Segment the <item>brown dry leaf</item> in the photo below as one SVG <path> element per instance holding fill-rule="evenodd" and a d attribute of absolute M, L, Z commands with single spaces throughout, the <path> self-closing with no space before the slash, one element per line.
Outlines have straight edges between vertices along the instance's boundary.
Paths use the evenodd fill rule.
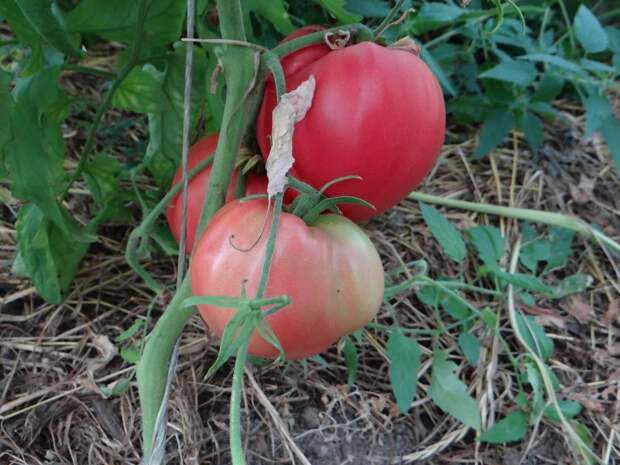
<path fill-rule="evenodd" d="M 618 317 L 620 313 L 620 299 L 615 299 L 609 303 L 607 311 L 603 315 L 601 319 L 602 324 L 607 326 L 613 323 L 614 319 Z"/>
<path fill-rule="evenodd" d="M 564 319 L 558 316 L 551 315 L 547 314 L 543 314 L 535 317 L 535 321 L 542 326 L 552 326 L 556 327 L 560 329 L 566 329 L 566 324 Z"/>
<path fill-rule="evenodd" d="M 608 351 L 610 355 L 615 356 L 620 356 L 620 342 L 616 342 L 609 347 Z"/>
<path fill-rule="evenodd" d="M 570 192 L 573 199 L 578 203 L 586 203 L 592 200 L 593 195 L 594 185 L 594 181 L 581 173 L 579 185 L 575 186 L 570 184 Z"/>
<path fill-rule="evenodd" d="M 568 302 L 564 307 L 566 311 L 581 323 L 586 324 L 591 321 L 594 314 L 592 307 L 579 296 L 574 295 L 570 298 Z"/>

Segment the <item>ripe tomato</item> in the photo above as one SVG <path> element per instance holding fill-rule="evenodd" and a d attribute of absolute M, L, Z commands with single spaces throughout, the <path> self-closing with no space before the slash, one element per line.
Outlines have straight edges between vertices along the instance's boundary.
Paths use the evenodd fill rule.
<path fill-rule="evenodd" d="M 397 203 L 419 184 L 432 168 L 442 147 L 445 129 L 445 112 L 443 96 L 437 80 L 425 63 L 414 54 L 402 50 L 386 48 L 370 42 L 363 42 L 328 54 L 286 77 L 287 90 L 294 89 L 311 75 L 317 80 L 312 106 L 302 121 L 295 126 L 293 149 L 295 163 L 290 174 L 317 188 L 338 177 L 353 175 L 362 176 L 362 180 L 353 180 L 337 183 L 326 191 L 327 196 L 353 195 L 372 203 L 377 211 L 358 205 L 345 205 L 341 207 L 344 214 L 354 221 L 363 221 L 383 212 Z M 274 94 L 266 91 L 257 121 L 257 139 L 264 157 L 269 154 L 272 112 L 276 102 Z"/>
<path fill-rule="evenodd" d="M 193 245 L 196 231 L 199 223 L 201 210 L 206 196 L 208 183 L 211 171 L 211 164 L 192 179 L 188 185 L 186 218 L 187 222 L 186 251 L 190 253 Z M 202 161 L 211 155 L 217 147 L 218 135 L 212 134 L 201 139 L 191 147 L 188 156 L 188 171 L 190 171 Z M 180 192 L 173 198 L 168 207 L 166 213 L 168 224 L 175 239 L 179 241 L 181 235 L 182 213 L 182 196 Z M 251 173 L 246 176 L 246 194 L 249 195 L 266 193 L 267 185 L 267 177 Z M 238 174 L 238 169 L 235 169 L 227 192 L 226 201 L 228 202 L 236 198 L 235 193 Z M 182 180 L 182 169 L 179 165 L 172 182 L 172 187 Z"/>
<path fill-rule="evenodd" d="M 320 353 L 341 337 L 367 324 L 378 312 L 383 297 L 384 273 L 378 253 L 366 234 L 355 224 L 341 215 L 328 214 L 320 216 L 314 225 L 309 227 L 297 216 L 282 211 L 265 297 L 288 295 L 291 299 L 291 304 L 266 318 L 284 350 L 286 359 L 302 359 Z M 244 280 L 248 296 L 255 296 L 260 279 L 268 233 L 264 231 L 258 244 L 249 251 L 241 250 L 254 242 L 260 233 L 268 207 L 267 199 L 236 200 L 226 205 L 214 216 L 197 245 L 191 264 L 191 282 L 193 295 L 238 296 Z M 219 337 L 235 310 L 199 304 L 200 315 Z M 275 359 L 279 353 L 256 330 L 250 339 L 249 354 Z"/>

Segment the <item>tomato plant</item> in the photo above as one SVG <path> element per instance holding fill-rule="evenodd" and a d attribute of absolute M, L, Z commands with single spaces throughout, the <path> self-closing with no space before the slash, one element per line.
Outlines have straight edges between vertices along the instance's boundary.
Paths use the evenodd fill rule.
<path fill-rule="evenodd" d="M 316 78 L 316 88 L 311 109 L 295 128 L 294 141 L 295 163 L 290 174 L 317 188 L 336 178 L 351 175 L 361 176 L 362 180 L 349 180 L 335 184 L 326 191 L 327 196 L 351 195 L 370 202 L 376 207 L 376 211 L 363 206 L 349 205 L 342 208 L 345 215 L 356 221 L 364 221 L 396 204 L 420 183 L 434 165 L 443 143 L 445 127 L 445 111 L 442 91 L 434 75 L 422 60 L 413 53 L 395 48 L 386 48 L 370 42 L 365 42 L 331 52 L 290 74 L 285 73 L 287 90 L 293 89 L 312 75 Z M 274 91 L 265 93 L 257 121 L 257 138 L 264 157 L 269 154 L 272 111 L 276 103 Z M 302 50 L 290 60 L 307 60 Z"/>
<path fill-rule="evenodd" d="M 384 283 L 383 268 L 377 251 L 365 233 L 351 221 L 340 215 L 322 214 L 312 226 L 308 226 L 297 216 L 282 211 L 277 232 L 277 238 L 265 295 L 287 294 L 293 303 L 281 310 L 268 316 L 266 320 L 281 344 L 287 359 L 301 359 L 320 353 L 341 337 L 365 325 L 376 315 L 382 301 Z M 254 295 L 259 283 L 265 252 L 266 232 L 263 232 L 260 242 L 249 250 L 243 248 L 252 244 L 260 234 L 268 208 L 266 198 L 230 202 L 217 213 L 198 242 L 191 265 L 192 292 L 196 295 L 238 295 L 243 282 L 248 295 Z M 212 330 L 220 336 L 235 310 L 199 304 L 200 314 Z M 279 354 L 256 330 L 250 340 L 248 353 L 258 356 L 274 358 Z"/>
<path fill-rule="evenodd" d="M 199 223 L 201 211 L 207 192 L 207 187 L 211 172 L 211 165 L 193 177 L 188 184 L 186 220 L 187 224 L 187 251 L 190 252 L 193 246 L 196 230 Z M 190 148 L 188 155 L 188 170 L 191 170 L 203 160 L 212 155 L 216 148 L 218 140 L 218 135 L 214 134 L 202 138 Z M 182 196 L 180 192 L 171 201 L 166 211 L 167 220 L 172 233 L 178 242 L 181 234 L 182 216 Z M 250 172 L 246 177 L 246 194 L 249 195 L 266 193 L 267 177 Z M 235 169 L 226 196 L 226 203 L 236 198 L 236 188 L 239 169 Z M 176 184 L 182 180 L 182 167 L 179 166 L 173 179 L 172 185 Z"/>

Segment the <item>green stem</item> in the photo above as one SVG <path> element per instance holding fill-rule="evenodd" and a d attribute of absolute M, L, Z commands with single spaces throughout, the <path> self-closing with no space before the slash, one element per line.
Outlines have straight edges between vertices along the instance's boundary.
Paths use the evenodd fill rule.
<path fill-rule="evenodd" d="M 573 55 L 575 53 L 576 45 L 575 39 L 571 22 L 565 4 L 563 0 L 558 0 L 562 14 L 564 20 L 571 45 L 571 51 Z"/>
<path fill-rule="evenodd" d="M 62 199 L 66 196 L 69 189 L 72 185 L 81 175 L 85 166 L 89 156 L 94 147 L 96 140 L 96 134 L 104 115 L 111 104 L 113 96 L 133 68 L 137 62 L 141 51 L 144 32 L 144 26 L 147 14 L 148 4 L 148 0 L 139 0 L 138 13 L 135 35 L 132 43 L 128 61 L 122 68 L 107 93 L 103 101 L 97 110 L 86 142 L 81 153 L 77 168 L 71 176 L 61 196 Z"/>
<path fill-rule="evenodd" d="M 283 194 L 280 193 L 276 195 L 272 222 L 268 239 L 265 251 L 265 256 L 259 285 L 256 296 L 257 300 L 263 297 L 267 284 L 275 246 L 275 243 L 280 214 L 282 207 Z"/>
<path fill-rule="evenodd" d="M 614 250 L 616 252 L 620 252 L 620 244 L 586 223 L 581 219 L 561 214 L 536 210 L 506 207 L 451 199 L 418 192 L 413 192 L 409 194 L 408 198 L 423 202 L 472 211 L 522 220 L 557 226 L 572 230 L 590 239 L 594 239 Z"/>
<path fill-rule="evenodd" d="M 245 338 L 238 350 L 235 362 L 233 374 L 230 407 L 230 422 L 229 437 L 232 460 L 233 465 L 245 465 L 245 461 L 241 437 L 241 429 L 240 410 L 244 369 L 247 356 L 247 350 L 249 342 L 249 338 Z"/>
<path fill-rule="evenodd" d="M 145 344 L 143 353 L 136 370 L 142 416 L 143 436 L 143 453 L 145 457 L 150 456 L 153 445 L 153 435 L 157 416 L 160 409 L 165 389 L 169 359 L 177 339 L 189 318 L 196 312 L 195 307 L 183 308 L 182 304 L 185 299 L 191 295 L 191 288 L 189 276 L 186 277 L 182 285 L 177 291 L 173 299 L 166 310 L 156 323 Z"/>
<path fill-rule="evenodd" d="M 349 31 L 351 34 L 356 36 L 357 41 L 368 41 L 373 40 L 374 34 L 372 30 L 366 26 L 361 24 L 350 24 L 352 25 L 339 26 L 305 35 L 287 42 L 282 43 L 273 48 L 271 51 L 281 58 L 287 55 L 307 46 L 319 43 L 323 43 L 325 34 L 332 33 L 337 33 L 343 31 Z"/>
<path fill-rule="evenodd" d="M 405 0 L 399 0 L 389 13 L 377 27 L 373 32 L 375 38 L 380 37 L 384 31 L 388 28 L 400 10 Z"/>

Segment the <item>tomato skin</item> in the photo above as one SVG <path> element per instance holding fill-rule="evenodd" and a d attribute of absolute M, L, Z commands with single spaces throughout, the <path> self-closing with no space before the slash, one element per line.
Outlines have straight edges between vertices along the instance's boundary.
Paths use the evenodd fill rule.
<path fill-rule="evenodd" d="M 290 174 L 317 188 L 338 177 L 353 175 L 361 176 L 363 180 L 354 180 L 337 183 L 326 191 L 327 196 L 353 195 L 370 202 L 376 207 L 376 211 L 357 205 L 344 205 L 340 208 L 346 216 L 355 221 L 363 221 L 383 212 L 400 201 L 421 182 L 432 168 L 442 147 L 445 130 L 445 107 L 441 89 L 435 77 L 423 61 L 415 55 L 402 50 L 386 48 L 370 42 L 363 42 L 328 54 L 287 78 L 287 91 L 294 89 L 311 75 L 317 80 L 312 106 L 302 121 L 296 125 L 293 141 L 295 163 Z M 266 158 L 270 150 L 271 113 L 276 104 L 275 97 L 266 93 L 257 121 L 257 137 L 262 154 Z"/>
<path fill-rule="evenodd" d="M 330 214 L 321 216 L 311 228 L 296 216 L 282 211 L 265 298 L 287 294 L 291 299 L 290 305 L 267 317 L 267 321 L 282 345 L 287 359 L 303 359 L 321 352 L 341 337 L 365 325 L 377 314 L 383 298 L 384 276 L 381 260 L 373 244 L 360 228 L 343 216 Z M 258 244 L 249 251 L 241 250 L 254 242 L 260 233 L 268 207 L 267 199 L 253 199 L 244 201 L 237 200 L 226 205 L 215 215 L 197 245 L 191 264 L 191 282 L 193 295 L 238 296 L 244 279 L 248 296 L 255 296 L 261 274 L 268 232 L 264 232 Z M 199 304 L 200 314 L 211 330 L 220 336 L 235 310 Z M 255 331 L 250 340 L 249 354 L 275 359 L 279 353 Z"/>
<path fill-rule="evenodd" d="M 187 208 L 186 251 L 190 253 L 194 243 L 195 234 L 199 223 L 201 210 L 206 196 L 208 183 L 212 168 L 210 164 L 189 181 L 188 185 L 187 202 Z M 188 155 L 188 172 L 198 165 L 199 163 L 213 154 L 217 146 L 218 134 L 212 134 L 201 139 L 190 148 Z M 176 240 L 180 241 L 182 218 L 182 195 L 180 191 L 171 201 L 166 211 L 167 220 L 172 233 Z M 267 187 L 267 177 L 251 173 L 246 176 L 246 195 L 261 194 L 266 193 Z M 234 169 L 226 197 L 226 203 L 236 198 L 235 192 L 238 174 L 238 169 Z M 182 180 L 182 166 L 178 167 L 172 182 L 172 187 Z"/>

